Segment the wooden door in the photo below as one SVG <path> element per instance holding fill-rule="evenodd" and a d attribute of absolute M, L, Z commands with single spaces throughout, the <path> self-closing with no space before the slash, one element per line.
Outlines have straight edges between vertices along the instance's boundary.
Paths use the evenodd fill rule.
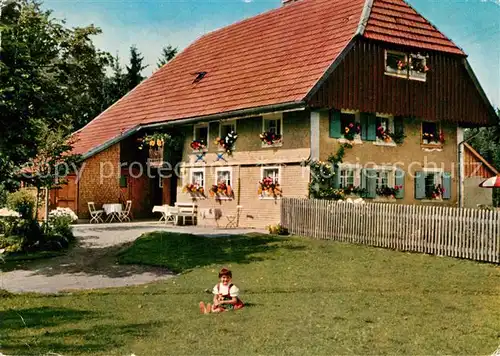
<path fill-rule="evenodd" d="M 55 191 L 55 205 L 58 207 L 65 207 L 69 208 L 77 214 L 77 193 L 76 176 L 67 176 L 67 183 L 62 185 L 57 189 Z"/>

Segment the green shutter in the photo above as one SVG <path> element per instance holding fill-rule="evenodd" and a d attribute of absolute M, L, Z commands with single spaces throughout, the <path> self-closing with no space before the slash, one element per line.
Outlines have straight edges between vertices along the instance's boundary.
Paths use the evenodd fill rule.
<path fill-rule="evenodd" d="M 425 197 L 425 176 L 424 172 L 420 171 L 419 171 L 415 173 L 415 199 L 424 199 Z"/>
<path fill-rule="evenodd" d="M 451 188 L 452 184 L 451 177 L 451 173 L 449 172 L 444 172 L 443 175 L 443 188 L 444 190 L 443 195 L 443 199 L 450 199 L 451 197 Z"/>
<path fill-rule="evenodd" d="M 367 189 L 366 198 L 376 198 L 376 170 L 374 169 L 363 169 L 362 174 L 362 188 Z"/>
<path fill-rule="evenodd" d="M 361 139 L 363 140 L 367 140 L 368 124 L 368 115 L 370 114 L 364 113 L 360 113 L 360 117 L 361 133 Z"/>
<path fill-rule="evenodd" d="M 330 126 L 329 131 L 331 139 L 332 138 L 339 138 L 342 136 L 341 133 L 341 124 L 340 111 L 336 110 L 331 110 L 330 113 Z"/>
<path fill-rule="evenodd" d="M 333 187 L 334 189 L 338 189 L 340 186 L 340 167 L 337 165 L 335 165 L 334 170 L 334 174 L 335 172 L 333 179 Z"/>
<path fill-rule="evenodd" d="M 396 136 L 396 143 L 400 144 L 403 143 L 404 139 L 404 124 L 403 117 L 398 116 L 400 117 L 394 117 L 394 133 Z"/>
<path fill-rule="evenodd" d="M 398 191 L 395 196 L 397 200 L 398 199 L 403 199 L 404 197 L 405 176 L 405 172 L 403 170 L 399 169 L 398 168 L 395 172 L 395 186 L 400 187 Z"/>
<path fill-rule="evenodd" d="M 366 140 L 369 141 L 375 141 L 376 139 L 376 115 L 372 114 L 367 114 L 367 118 L 366 133 Z"/>

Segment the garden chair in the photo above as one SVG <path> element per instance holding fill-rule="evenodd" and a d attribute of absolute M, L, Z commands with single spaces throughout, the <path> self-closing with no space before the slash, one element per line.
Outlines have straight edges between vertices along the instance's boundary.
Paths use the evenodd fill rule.
<path fill-rule="evenodd" d="M 240 205 L 238 205 L 236 210 L 236 214 L 232 215 L 227 215 L 226 217 L 228 220 L 228 224 L 227 222 L 226 228 L 237 228 L 239 225 L 239 219 L 241 211 L 243 207 Z"/>
<path fill-rule="evenodd" d="M 97 210 L 95 207 L 95 203 L 93 202 L 88 202 L 88 207 L 90 215 L 91 216 L 90 223 L 94 222 L 97 223 L 102 223 L 104 222 L 102 218 L 102 216 L 104 212 L 103 210 Z"/>
<path fill-rule="evenodd" d="M 131 221 L 130 215 L 131 213 L 131 209 L 132 201 L 127 199 L 125 209 L 121 212 L 119 216 L 119 220 L 123 222 L 124 221 Z"/>

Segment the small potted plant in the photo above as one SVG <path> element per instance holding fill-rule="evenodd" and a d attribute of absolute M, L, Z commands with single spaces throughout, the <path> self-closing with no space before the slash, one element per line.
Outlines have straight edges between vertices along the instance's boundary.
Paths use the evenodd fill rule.
<path fill-rule="evenodd" d="M 190 147 L 195 151 L 201 151 L 206 149 L 207 147 L 205 141 L 200 139 L 196 139 L 191 142 Z"/>
<path fill-rule="evenodd" d="M 361 131 L 361 127 L 360 124 L 350 122 L 344 129 L 344 138 L 350 141 L 353 141 L 357 134 L 358 135 L 359 135 Z"/>
<path fill-rule="evenodd" d="M 380 125 L 377 127 L 376 134 L 377 138 L 382 141 L 384 142 L 388 142 L 392 141 L 392 138 L 389 129 L 385 130 L 382 125 Z"/>
<path fill-rule="evenodd" d="M 235 131 L 231 131 L 224 137 L 223 138 L 219 137 L 216 138 L 215 143 L 221 147 L 224 151 L 230 155 L 232 154 L 232 151 L 235 143 L 238 137 L 237 133 Z"/>

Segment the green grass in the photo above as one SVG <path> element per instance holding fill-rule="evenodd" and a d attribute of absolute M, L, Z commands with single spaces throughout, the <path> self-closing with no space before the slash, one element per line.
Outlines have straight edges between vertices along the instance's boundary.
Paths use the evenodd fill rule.
<path fill-rule="evenodd" d="M 168 281 L 141 286 L 53 296 L 27 294 L 3 297 L 0 311 L 0 351 L 6 354 L 38 354 L 52 352 L 68 355 L 102 355 L 235 354 L 492 354 L 500 342 L 500 268 L 496 266 L 468 261 L 405 253 L 326 241 L 264 235 L 236 236 L 229 238 L 205 238 L 179 234 L 153 233 L 142 237 L 118 258 L 123 263 L 145 263 L 168 267 L 184 273 Z M 211 299 L 204 289 L 211 289 L 217 280 L 217 270 L 223 266 L 231 267 L 234 274 L 234 281 L 242 290 L 242 299 L 250 305 L 242 310 L 218 315 L 200 315 L 197 308 L 198 301 Z"/>

